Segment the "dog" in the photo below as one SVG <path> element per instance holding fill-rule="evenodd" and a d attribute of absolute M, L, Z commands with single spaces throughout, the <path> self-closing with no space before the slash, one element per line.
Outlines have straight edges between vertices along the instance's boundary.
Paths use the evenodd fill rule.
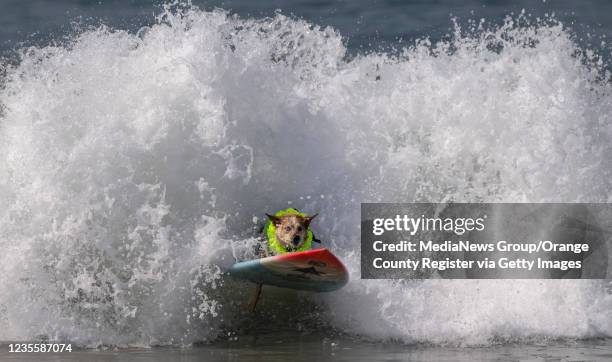
<path fill-rule="evenodd" d="M 307 240 L 309 227 L 312 220 L 318 216 L 318 213 L 311 216 L 304 216 L 297 214 L 290 214 L 279 216 L 271 215 L 266 213 L 266 215 L 275 228 L 274 234 L 278 242 L 286 251 L 290 252 L 297 251 L 302 248 Z M 266 248 L 276 256 L 279 252 L 270 247 Z M 318 241 L 316 238 L 314 241 Z"/>
<path fill-rule="evenodd" d="M 295 209 L 290 208 L 271 215 L 266 213 L 269 222 L 259 230 L 263 235 L 259 249 L 256 253 L 262 257 L 267 257 L 273 255 L 277 255 L 292 252 L 307 250 L 311 247 L 312 242 L 316 242 L 321 243 L 309 229 L 312 220 L 316 218 L 318 214 L 310 216 L 301 213 Z M 253 313 L 262 292 L 262 284 L 257 284 L 248 307 Z"/>

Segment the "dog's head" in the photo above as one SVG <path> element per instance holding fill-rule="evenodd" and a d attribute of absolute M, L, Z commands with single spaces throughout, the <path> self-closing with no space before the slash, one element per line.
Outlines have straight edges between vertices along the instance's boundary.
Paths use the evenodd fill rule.
<path fill-rule="evenodd" d="M 288 250 L 295 250 L 301 248 L 307 239 L 310 222 L 317 216 L 317 214 L 310 216 L 303 216 L 292 214 L 277 216 L 266 214 L 266 215 L 275 226 L 275 235 L 277 239 L 284 248 Z"/>

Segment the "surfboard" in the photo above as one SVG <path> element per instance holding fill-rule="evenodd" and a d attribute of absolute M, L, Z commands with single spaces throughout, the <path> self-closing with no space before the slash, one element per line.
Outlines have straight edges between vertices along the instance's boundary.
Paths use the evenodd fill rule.
<path fill-rule="evenodd" d="M 236 263 L 230 268 L 229 273 L 234 277 L 260 284 L 272 285 L 277 287 L 318 292 L 327 292 L 336 290 L 344 286 L 348 281 L 348 271 L 339 259 L 326 249 L 322 248 L 300 252 L 296 252 Z"/>

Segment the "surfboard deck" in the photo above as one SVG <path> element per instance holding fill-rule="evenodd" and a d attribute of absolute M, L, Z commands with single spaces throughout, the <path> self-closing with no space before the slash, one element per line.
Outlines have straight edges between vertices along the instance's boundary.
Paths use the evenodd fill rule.
<path fill-rule="evenodd" d="M 229 270 L 230 275 L 242 279 L 261 284 L 273 285 L 278 287 L 319 292 L 327 292 L 336 290 L 344 286 L 348 281 L 348 271 L 338 258 L 326 249 L 322 248 L 307 251 L 290 253 L 236 263 Z"/>

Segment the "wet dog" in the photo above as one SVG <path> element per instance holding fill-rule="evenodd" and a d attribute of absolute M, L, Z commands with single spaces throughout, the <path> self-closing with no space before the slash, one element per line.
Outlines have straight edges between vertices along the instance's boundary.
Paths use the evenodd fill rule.
<path fill-rule="evenodd" d="M 311 222 L 317 215 L 317 214 L 310 216 L 303 216 L 296 214 L 289 214 L 281 216 L 277 216 L 266 214 L 271 223 L 275 226 L 275 232 L 274 234 L 277 240 L 284 249 L 290 252 L 292 251 L 296 251 L 303 247 L 308 237 L 308 230 Z M 270 252 L 276 254 L 274 250 L 268 248 Z"/>
<path fill-rule="evenodd" d="M 266 214 L 269 221 L 266 225 L 259 230 L 264 233 L 258 254 L 263 257 L 291 252 L 306 250 L 310 249 L 312 242 L 320 242 L 309 229 L 311 221 L 317 216 L 317 214 L 310 216 L 300 213 L 296 209 L 290 208 L 274 215 Z M 254 311 L 261 294 L 262 288 L 262 284 L 257 284 L 249 305 L 250 312 Z M 265 240 L 266 245 L 262 245 Z"/>

